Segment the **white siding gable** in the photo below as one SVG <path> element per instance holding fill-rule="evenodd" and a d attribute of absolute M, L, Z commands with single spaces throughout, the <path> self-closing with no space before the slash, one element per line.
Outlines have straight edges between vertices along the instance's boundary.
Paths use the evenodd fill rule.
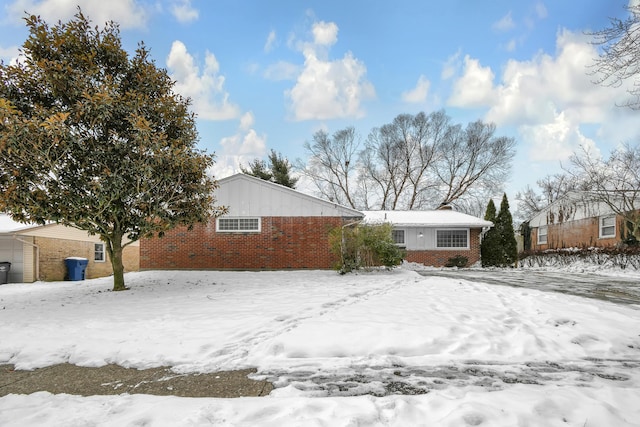
<path fill-rule="evenodd" d="M 229 211 L 227 215 L 231 217 L 265 217 L 269 216 L 280 217 L 296 216 L 301 217 L 319 216 L 330 217 L 363 217 L 361 212 L 302 193 L 292 189 L 244 174 L 237 174 L 219 180 L 220 188 L 215 190 L 216 204 L 228 207 Z"/>

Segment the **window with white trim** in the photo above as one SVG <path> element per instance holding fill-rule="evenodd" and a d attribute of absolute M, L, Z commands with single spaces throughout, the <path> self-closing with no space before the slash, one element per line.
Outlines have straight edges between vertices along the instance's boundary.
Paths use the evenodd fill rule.
<path fill-rule="evenodd" d="M 405 243 L 405 230 L 401 230 L 395 229 L 393 230 L 392 231 L 392 236 L 393 242 L 397 245 L 404 245 Z"/>
<path fill-rule="evenodd" d="M 217 218 L 217 226 L 216 228 L 218 232 L 261 232 L 261 223 L 260 218 L 256 217 L 239 217 L 237 218 Z"/>
<path fill-rule="evenodd" d="M 95 243 L 94 246 L 94 261 L 97 262 L 105 262 L 105 247 L 104 243 Z"/>
<path fill-rule="evenodd" d="M 540 227 L 538 228 L 537 241 L 538 244 L 547 244 L 548 240 L 547 241 L 548 229 L 545 225 L 544 227 Z"/>
<path fill-rule="evenodd" d="M 610 238 L 616 236 L 616 220 L 615 216 L 608 216 L 606 217 L 601 217 L 599 220 L 599 238 Z"/>
<path fill-rule="evenodd" d="M 442 230 L 436 230 L 436 248 L 443 249 L 469 249 L 469 229 L 444 229 Z"/>

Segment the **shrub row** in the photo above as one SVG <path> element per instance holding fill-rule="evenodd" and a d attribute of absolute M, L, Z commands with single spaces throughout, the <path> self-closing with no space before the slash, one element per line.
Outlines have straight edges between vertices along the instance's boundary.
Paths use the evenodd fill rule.
<path fill-rule="evenodd" d="M 622 245 L 618 246 L 552 249 L 541 251 L 529 251 L 525 252 L 520 255 L 520 265 L 527 267 L 544 267 L 555 266 L 562 267 L 569 266 L 576 262 L 582 262 L 605 267 L 610 267 L 624 269 L 628 268 L 633 269 L 640 270 L 640 246 L 633 246 Z"/>

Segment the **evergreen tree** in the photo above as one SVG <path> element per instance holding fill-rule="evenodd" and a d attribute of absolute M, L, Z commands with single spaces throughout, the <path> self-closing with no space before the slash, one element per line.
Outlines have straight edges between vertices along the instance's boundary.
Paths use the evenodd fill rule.
<path fill-rule="evenodd" d="M 493 200 L 489 200 L 484 218 L 485 220 L 493 222 L 494 226 L 487 231 L 484 235 L 481 244 L 481 263 L 483 267 L 488 267 L 500 265 L 501 249 L 500 235 L 497 228 L 496 209 Z"/>
<path fill-rule="evenodd" d="M 501 257 L 499 265 L 504 266 L 512 266 L 517 265 L 518 256 L 517 249 L 517 244 L 513 224 L 513 219 L 509 209 L 509 204 L 506 194 L 504 194 L 496 220 L 496 229 L 500 237 Z"/>
<path fill-rule="evenodd" d="M 272 177 L 272 181 L 278 184 L 294 189 L 298 179 L 291 176 L 291 171 L 292 167 L 290 162 L 279 153 L 277 153 L 272 149 L 268 158 L 270 163 Z"/>
<path fill-rule="evenodd" d="M 244 168 L 243 166 L 240 166 L 242 173 L 249 175 L 268 181 L 272 181 L 273 176 L 272 175 L 264 160 L 256 159 L 248 164 L 248 168 Z"/>
<path fill-rule="evenodd" d="M 190 101 L 173 92 L 174 83 L 166 71 L 156 66 L 142 43 L 131 58 L 122 47 L 117 23 L 109 22 L 101 29 L 94 25 L 79 11 L 71 21 L 50 26 L 39 17 L 29 16 L 25 19 L 30 34 L 23 45 L 21 59 L 14 65 L 0 64 L 0 210 L 8 213 L 18 222 L 43 224 L 52 221 L 97 235 L 103 240 L 113 268 L 113 290 L 125 290 L 122 254 L 124 247 L 145 236 L 160 235 L 174 227 L 208 221 L 212 215 L 221 215 L 226 209 L 214 206 L 213 191 L 218 184 L 205 173 L 213 163 L 213 157 L 197 149 L 198 136 L 194 116 L 189 110 Z"/>
<path fill-rule="evenodd" d="M 292 167 L 289 161 L 279 153 L 277 153 L 272 149 L 268 157 L 269 165 L 263 160 L 257 159 L 249 163 L 248 168 L 240 167 L 243 173 L 249 175 L 268 181 L 273 182 L 294 189 L 298 179 L 291 176 L 291 171 Z"/>

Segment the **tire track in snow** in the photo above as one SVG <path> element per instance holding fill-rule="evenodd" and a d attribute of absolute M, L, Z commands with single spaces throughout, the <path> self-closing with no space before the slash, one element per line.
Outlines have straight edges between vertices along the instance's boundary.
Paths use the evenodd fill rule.
<path fill-rule="evenodd" d="M 552 383 L 560 385 L 588 387 L 599 381 L 615 381 L 622 387 L 636 388 L 640 385 L 637 377 L 632 374 L 640 368 L 640 360 L 600 359 L 584 359 L 582 360 L 558 362 L 536 361 L 511 364 L 499 362 L 470 360 L 453 364 L 436 366 L 410 367 L 399 366 L 369 367 L 328 374 L 320 372 L 262 372 L 259 377 L 274 383 L 276 388 L 291 386 L 310 396 L 354 396 L 368 394 L 382 396 L 397 394 L 410 395 L 426 394 L 433 390 L 441 390 L 453 387 L 475 386 L 490 391 L 502 390 L 515 384 L 542 385 Z"/>

